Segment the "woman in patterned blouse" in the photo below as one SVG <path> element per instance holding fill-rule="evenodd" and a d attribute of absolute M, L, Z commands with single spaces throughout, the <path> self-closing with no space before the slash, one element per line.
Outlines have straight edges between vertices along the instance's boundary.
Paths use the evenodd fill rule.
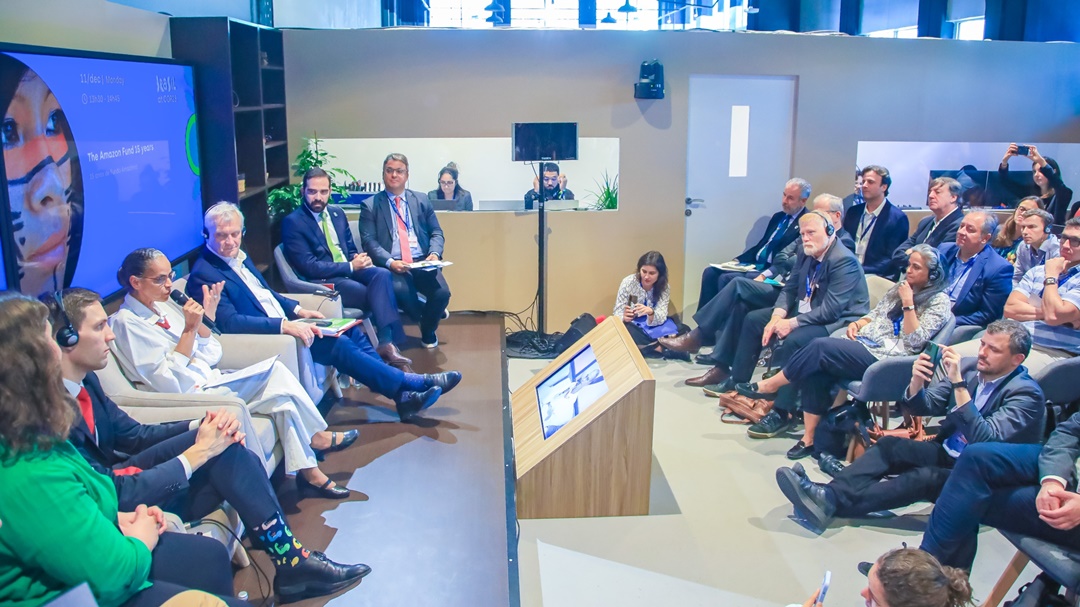
<path fill-rule="evenodd" d="M 741 384 L 736 388 L 741 394 L 753 398 L 775 399 L 778 391 L 796 390 L 801 392 L 805 431 L 804 437 L 792 451 L 809 455 L 814 441 L 814 431 L 820 419 L 831 407 L 830 391 L 834 384 L 843 380 L 858 380 L 875 361 L 888 357 L 913 355 L 922 351 L 932 336 L 945 325 L 951 315 L 951 303 L 945 292 L 946 274 L 937 251 L 928 245 L 920 244 L 912 248 L 905 279 L 890 289 L 868 315 L 849 324 L 845 338 L 822 337 L 814 340 L 793 355 L 778 374 L 755 384 Z M 786 397 L 794 397 L 794 392 L 789 392 Z"/>
<path fill-rule="evenodd" d="M 657 338 L 677 333 L 677 329 L 673 321 L 667 317 L 670 295 L 666 262 L 658 251 L 649 251 L 639 258 L 636 272 L 623 279 L 620 285 L 612 315 L 622 319 L 631 335 L 640 347 L 654 346 Z"/>

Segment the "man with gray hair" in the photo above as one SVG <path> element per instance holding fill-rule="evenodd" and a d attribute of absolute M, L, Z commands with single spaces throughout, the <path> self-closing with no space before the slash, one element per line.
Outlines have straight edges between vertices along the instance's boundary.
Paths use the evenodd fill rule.
<path fill-rule="evenodd" d="M 753 271 L 745 272 L 724 270 L 710 265 L 703 271 L 698 303 L 699 310 L 707 305 L 729 282 L 738 277 L 746 276 L 752 278 L 759 272 L 771 266 L 775 255 L 797 239 L 799 233 L 798 220 L 806 210 L 806 204 L 811 192 L 811 184 L 802 178 L 792 178 L 785 185 L 781 198 L 782 209 L 772 215 L 760 240 L 734 259 L 732 263 L 754 267 Z M 695 351 L 703 344 L 688 341 L 686 351 Z"/>
<path fill-rule="evenodd" d="M 1038 443 L 1042 436 L 1045 400 L 1042 390 L 1022 364 L 1030 352 L 1031 336 L 1020 323 L 1012 320 L 998 320 L 990 325 L 980 341 L 977 359 L 963 359 L 955 349 L 945 346 L 940 364 L 924 352 L 914 362 L 911 380 L 901 405 L 913 415 L 944 416 L 939 433 L 933 442 L 885 436 L 826 485 L 810 481 L 801 466 L 778 468 L 776 476 L 779 487 L 794 506 L 795 514 L 818 530 L 825 530 L 834 516 L 853 517 L 901 507 L 920 501 L 934 501 L 941 492 L 957 459 L 969 444 L 994 442 L 1013 443 Z M 944 377 L 932 380 L 939 366 L 944 370 Z"/>
<path fill-rule="evenodd" d="M 955 243 L 945 243 L 939 246 L 942 260 L 947 272 L 947 293 L 953 303 L 952 309 L 957 327 L 972 326 L 985 327 L 991 322 L 1002 317 L 1003 310 L 1012 288 L 1013 267 L 989 246 L 998 226 L 998 220 L 992 212 L 972 211 L 964 216 L 957 231 Z"/>
<path fill-rule="evenodd" d="M 946 242 L 954 242 L 963 214 L 959 204 L 962 187 L 958 181 L 949 177 L 938 177 L 930 182 L 927 199 L 927 207 L 932 213 L 921 220 L 913 234 L 892 252 L 893 268 L 896 272 L 903 272 L 906 268 L 911 248 L 918 244 L 927 244 L 935 248 Z"/>

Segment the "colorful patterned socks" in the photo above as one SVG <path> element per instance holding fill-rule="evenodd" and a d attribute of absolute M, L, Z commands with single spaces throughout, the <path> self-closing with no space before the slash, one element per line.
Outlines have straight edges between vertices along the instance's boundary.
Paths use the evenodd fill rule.
<path fill-rule="evenodd" d="M 276 568 L 282 568 L 295 567 L 307 559 L 310 554 L 294 536 L 281 514 L 276 512 L 274 515 L 255 530 L 264 549 L 269 555 Z"/>

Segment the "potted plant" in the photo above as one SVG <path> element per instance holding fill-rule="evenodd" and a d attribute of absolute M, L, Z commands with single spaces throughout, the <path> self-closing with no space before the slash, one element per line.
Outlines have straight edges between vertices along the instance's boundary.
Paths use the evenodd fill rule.
<path fill-rule="evenodd" d="M 616 210 L 618 207 L 618 184 L 619 178 L 618 173 L 612 180 L 605 171 L 603 175 L 603 182 L 595 182 L 599 188 L 599 192 L 588 192 L 596 197 L 596 201 L 592 206 L 592 210 Z"/>
<path fill-rule="evenodd" d="M 354 182 L 355 178 L 351 173 L 344 169 L 328 166 L 336 157 L 318 146 L 322 141 L 316 137 L 305 139 L 305 145 L 292 166 L 294 176 L 301 177 L 311 168 L 320 167 L 330 175 L 332 183 L 332 194 L 338 194 L 343 201 L 348 195 L 346 184 Z M 291 183 L 271 190 L 267 196 L 268 211 L 271 223 L 275 223 L 301 205 L 302 201 L 301 183 Z"/>

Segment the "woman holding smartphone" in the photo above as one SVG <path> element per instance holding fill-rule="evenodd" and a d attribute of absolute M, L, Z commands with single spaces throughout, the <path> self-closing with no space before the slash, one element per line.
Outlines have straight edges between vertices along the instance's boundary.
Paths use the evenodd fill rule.
<path fill-rule="evenodd" d="M 1063 183 L 1058 163 L 1052 158 L 1042 156 L 1034 145 L 1021 145 L 1011 143 L 999 166 L 999 175 L 1003 185 L 1022 196 L 1028 193 L 1028 188 L 1011 180 L 1008 175 L 1009 171 L 1008 162 L 1011 157 L 1026 157 L 1032 161 L 1032 178 L 1039 190 L 1038 196 L 1043 201 L 1045 209 L 1053 215 L 1055 224 L 1063 225 L 1067 219 L 1074 216 L 1077 210 L 1075 207 L 1069 209 L 1074 192 Z"/>
<path fill-rule="evenodd" d="M 670 290 L 666 263 L 662 255 L 656 251 L 649 251 L 638 259 L 636 272 L 622 279 L 612 314 L 622 319 L 635 342 L 645 352 L 656 347 L 656 340 L 660 337 L 677 334 L 678 330 L 673 320 L 667 316 L 670 298 Z"/>

